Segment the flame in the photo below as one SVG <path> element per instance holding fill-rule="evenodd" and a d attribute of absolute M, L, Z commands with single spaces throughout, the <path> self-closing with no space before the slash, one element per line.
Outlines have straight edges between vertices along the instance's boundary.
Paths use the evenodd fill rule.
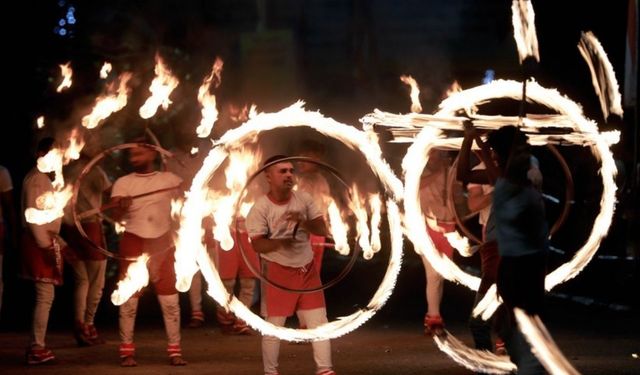
<path fill-rule="evenodd" d="M 40 225 L 49 223 L 63 216 L 64 214 L 64 208 L 73 195 L 73 185 L 69 185 L 59 191 L 53 191 L 47 192 L 40 196 L 36 200 L 36 208 L 27 208 L 25 211 L 25 218 L 28 223 Z"/>
<path fill-rule="evenodd" d="M 352 185 L 352 198 L 349 204 L 350 209 L 352 210 L 356 217 L 356 228 L 358 240 L 358 243 L 362 250 L 364 258 L 368 260 L 372 258 L 374 254 L 374 252 L 369 241 L 370 233 L 368 225 L 368 214 L 363 201 L 359 195 L 357 185 Z"/>
<path fill-rule="evenodd" d="M 199 148 L 197 147 L 192 147 L 190 151 L 190 154 L 193 155 L 197 154 L 199 150 Z"/>
<path fill-rule="evenodd" d="M 448 355 L 458 363 L 470 370 L 478 373 L 501 374 L 508 374 L 517 372 L 517 366 L 509 361 L 508 357 L 501 357 L 495 354 L 485 350 L 478 350 L 469 348 L 463 343 L 454 337 L 451 333 L 447 332 L 442 338 L 434 334 L 434 339 L 439 349 Z"/>
<path fill-rule="evenodd" d="M 67 62 L 67 63 L 63 65 L 59 65 L 63 79 L 59 86 L 57 87 L 56 92 L 60 93 L 63 90 L 67 88 L 71 87 L 72 81 L 72 74 L 73 72 L 71 66 L 71 62 Z"/>
<path fill-rule="evenodd" d="M 593 33 L 589 32 L 581 32 L 581 38 L 578 45 L 578 49 L 588 65 L 591 73 L 592 82 L 595 91 L 599 98 L 602 112 L 606 121 L 610 112 L 622 117 L 623 116 L 622 101 L 618 83 L 611 63 L 603 47 Z"/>
<path fill-rule="evenodd" d="M 149 90 L 152 94 L 139 110 L 139 115 L 144 119 L 148 119 L 155 115 L 159 106 L 161 105 L 165 111 L 172 102 L 169 97 L 173 90 L 177 87 L 179 83 L 178 79 L 173 76 L 171 71 L 165 65 L 160 56 L 156 54 L 156 64 L 154 70 L 156 75 L 151 84 Z"/>
<path fill-rule="evenodd" d="M 456 231 L 444 233 L 444 235 L 448 241 L 461 255 L 465 257 L 469 257 L 473 255 L 473 253 L 469 244 L 469 240 Z"/>
<path fill-rule="evenodd" d="M 38 129 L 42 129 L 45 125 L 45 120 L 44 116 L 39 116 L 36 121 L 37 127 Z"/>
<path fill-rule="evenodd" d="M 64 152 L 63 163 L 66 164 L 71 160 L 76 160 L 80 157 L 80 153 L 85 146 L 85 142 L 82 138 L 78 129 L 73 129 L 69 137 L 69 145 Z"/>
<path fill-rule="evenodd" d="M 382 203 L 379 194 L 370 194 L 369 199 L 369 206 L 372 212 L 371 219 L 371 248 L 374 254 L 378 252 L 382 248 L 380 237 L 381 212 L 382 208 Z"/>
<path fill-rule="evenodd" d="M 339 209 L 333 199 L 329 198 L 329 203 L 327 207 L 327 212 L 329 217 L 330 231 L 335 244 L 335 249 L 339 254 L 347 256 L 350 252 L 350 247 L 347 239 L 348 227 L 343 220 Z"/>
<path fill-rule="evenodd" d="M 105 62 L 101 68 L 100 73 L 100 78 L 105 79 L 109 76 L 108 75 L 112 70 L 112 64 L 108 62 Z"/>
<path fill-rule="evenodd" d="M 198 91 L 198 100 L 202 106 L 201 115 L 202 113 L 202 119 L 196 130 L 198 137 L 203 138 L 208 137 L 218 117 L 218 111 L 216 107 L 216 96 L 210 93 L 210 87 L 213 83 L 214 87 L 218 87 L 221 81 L 221 73 L 223 65 L 223 61 L 219 58 L 216 58 L 210 74 L 204 80 Z"/>
<path fill-rule="evenodd" d="M 149 279 L 149 273 L 147 267 L 147 263 L 150 258 L 148 254 L 143 254 L 137 258 L 137 260 L 129 265 L 124 279 L 120 280 L 117 285 L 117 289 L 111 294 L 111 300 L 114 305 L 118 306 L 126 302 L 132 296 L 143 288 L 148 285 Z"/>
<path fill-rule="evenodd" d="M 174 219 L 178 219 L 180 217 L 180 213 L 183 205 L 184 200 L 182 199 L 172 199 L 171 202 L 171 215 Z"/>
<path fill-rule="evenodd" d="M 48 173 L 55 172 L 55 177 L 52 183 L 54 188 L 58 191 L 64 185 L 64 181 L 62 173 L 63 162 L 65 153 L 62 149 L 58 148 L 53 148 L 45 155 L 37 159 L 37 167 L 40 172 L 44 173 Z"/>
<path fill-rule="evenodd" d="M 410 92 L 411 102 L 412 100 L 411 111 L 414 113 L 418 113 L 422 112 L 422 107 L 420 103 L 419 97 L 420 91 L 417 83 L 415 79 L 411 76 L 404 75 L 399 78 L 402 82 L 410 86 L 411 90 Z"/>
<path fill-rule="evenodd" d="M 82 118 L 82 125 L 88 129 L 92 129 L 96 127 L 104 120 L 114 113 L 120 110 L 126 106 L 129 93 L 127 85 L 132 76 L 130 72 L 124 72 L 119 78 L 119 83 L 116 94 L 115 86 L 111 84 L 108 85 L 105 93 L 101 95 L 96 99 L 96 103 L 91 113 Z"/>
<path fill-rule="evenodd" d="M 117 234 L 121 234 L 125 232 L 126 228 L 126 222 L 124 221 L 120 222 L 114 222 L 115 230 L 115 231 Z"/>
<path fill-rule="evenodd" d="M 232 250 L 234 243 L 230 230 L 233 220 L 235 202 L 240 198 L 240 194 L 245 187 L 248 177 L 258 169 L 260 160 L 262 159 L 261 153 L 254 153 L 253 150 L 243 148 L 237 151 L 232 151 L 229 155 L 229 164 L 225 170 L 226 186 L 230 192 L 217 198 L 214 204 L 215 210 L 213 214 L 215 225 L 213 233 L 215 239 L 220 242 L 220 247 L 224 250 Z"/>
<path fill-rule="evenodd" d="M 194 178 L 183 207 L 180 227 L 176 244 L 176 288 L 181 291 L 186 291 L 189 287 L 193 275 L 199 268 L 207 281 L 210 288 L 207 292 L 224 308 L 232 311 L 240 318 L 263 333 L 291 341 L 318 340 L 334 338 L 352 331 L 364 323 L 382 307 L 391 294 L 399 273 L 402 255 L 402 227 L 397 204 L 391 198 L 386 202 L 391 236 L 391 252 L 389 266 L 380 287 L 366 307 L 350 315 L 309 330 L 296 330 L 272 325 L 254 314 L 233 296 L 229 295 L 222 282 L 202 243 L 202 236 L 194 235 L 201 232 L 201 219 L 206 213 L 207 184 L 213 174 L 226 158 L 228 148 L 236 148 L 248 141 L 252 141 L 259 133 L 281 127 L 293 127 L 308 126 L 325 135 L 338 139 L 353 149 L 361 152 L 390 195 L 395 198 L 402 196 L 402 185 L 386 163 L 382 160 L 380 145 L 372 143 L 366 133 L 355 128 L 324 117 L 320 113 L 304 111 L 302 101 L 275 113 L 252 113 L 248 121 L 239 127 L 228 131 L 217 141 L 205 159 L 203 165 Z"/>
<path fill-rule="evenodd" d="M 525 58 L 529 56 L 533 57 L 536 61 L 540 61 L 536 31 L 535 26 L 535 16 L 532 4 L 530 0 L 512 0 L 512 20 L 514 31 L 514 37 L 518 50 L 520 63 L 522 63 Z"/>
<path fill-rule="evenodd" d="M 531 346 L 533 354 L 537 357 L 548 372 L 554 375 L 578 375 L 580 374 L 570 363 L 560 350 L 544 325 L 538 316 L 531 316 L 519 308 L 515 308 L 514 312 L 519 328 Z"/>
<path fill-rule="evenodd" d="M 462 87 L 461 86 L 457 80 L 454 80 L 447 90 L 446 91 L 446 97 L 448 97 L 456 93 L 463 91 Z"/>

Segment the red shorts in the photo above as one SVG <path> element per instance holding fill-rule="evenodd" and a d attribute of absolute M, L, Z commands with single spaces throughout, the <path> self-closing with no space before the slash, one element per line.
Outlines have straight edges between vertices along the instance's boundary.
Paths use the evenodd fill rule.
<path fill-rule="evenodd" d="M 62 285 L 63 281 L 63 266 L 62 253 L 69 250 L 68 248 L 62 249 L 58 255 L 53 249 L 44 248 L 40 248 L 29 231 L 25 230 L 22 235 L 21 250 L 21 264 L 20 277 L 38 282 L 50 283 L 56 285 Z"/>
<path fill-rule="evenodd" d="M 149 273 L 150 282 L 154 284 L 155 291 L 159 295 L 170 295 L 178 293 L 175 288 L 176 278 L 174 265 L 175 261 L 173 243 L 170 231 L 158 238 L 148 239 L 143 238 L 129 232 L 125 232 L 122 237 L 119 244 L 119 255 L 127 257 L 138 257 L 144 252 L 148 253 L 150 256 L 147 266 Z M 123 279 L 126 274 L 128 265 L 133 262 L 125 260 L 119 260 L 120 274 L 120 279 Z"/>
<path fill-rule="evenodd" d="M 261 309 L 262 315 L 266 317 L 281 316 L 289 317 L 299 310 L 308 310 L 325 307 L 324 291 L 319 291 L 311 293 L 299 293 L 286 291 L 263 282 L 261 286 L 262 296 L 262 304 Z M 303 267 L 296 268 L 283 266 L 277 263 L 262 259 L 262 273 L 269 280 L 279 285 L 292 289 L 309 289 L 318 287 L 322 285 L 318 271 L 312 262 Z"/>
<path fill-rule="evenodd" d="M 455 224 L 443 223 L 439 222 L 438 225 L 443 232 L 434 230 L 427 224 L 427 229 L 428 233 L 432 240 L 436 249 L 441 253 L 445 254 L 447 257 L 452 258 L 453 254 L 453 248 L 447 239 L 444 234 L 451 232 L 455 230 Z"/>
<path fill-rule="evenodd" d="M 249 268 L 244 259 L 241 253 L 240 247 L 236 240 L 235 231 L 231 231 L 234 239 L 234 245 L 232 249 L 228 251 L 223 250 L 217 241 L 215 244 L 215 248 L 217 259 L 217 265 L 220 276 L 222 280 L 241 278 L 257 278 Z M 260 272 L 260 268 L 258 256 L 254 250 L 249 240 L 247 232 L 240 231 L 239 239 L 242 243 L 245 254 L 256 272 Z"/>

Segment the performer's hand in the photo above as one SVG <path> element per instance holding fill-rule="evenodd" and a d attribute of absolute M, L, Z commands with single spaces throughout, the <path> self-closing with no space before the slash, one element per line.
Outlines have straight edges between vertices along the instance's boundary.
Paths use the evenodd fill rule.
<path fill-rule="evenodd" d="M 132 199 L 130 196 L 127 196 L 123 197 L 117 197 L 115 203 L 117 203 L 119 208 L 122 210 L 128 210 L 132 203 Z"/>
<path fill-rule="evenodd" d="M 475 135 L 476 131 L 472 121 L 471 121 L 468 120 L 463 122 L 463 126 L 465 133 L 465 135 Z"/>

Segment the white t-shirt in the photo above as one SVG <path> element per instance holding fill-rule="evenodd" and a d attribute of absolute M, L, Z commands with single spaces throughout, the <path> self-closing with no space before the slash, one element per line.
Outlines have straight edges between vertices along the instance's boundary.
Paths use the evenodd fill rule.
<path fill-rule="evenodd" d="M 9 172 L 7 168 L 0 166 L 0 193 L 4 193 L 12 190 L 13 188 L 11 177 Z M 2 205 L 0 203 L 0 223 L 4 222 L 3 221 Z"/>
<path fill-rule="evenodd" d="M 49 232 L 59 233 L 61 225 L 62 219 L 60 218 L 48 223 L 42 225 L 27 223 L 25 217 L 24 213 L 27 208 L 38 208 L 36 204 L 37 198 L 47 192 L 53 192 L 54 190 L 52 183 L 47 174 L 42 173 L 35 166 L 25 177 L 23 182 L 22 197 L 22 214 L 21 214 L 23 226 L 29 229 L 39 247 L 46 248 L 52 246 L 52 238 Z"/>
<path fill-rule="evenodd" d="M 480 210 L 478 218 L 479 223 L 484 226 L 487 222 L 491 212 L 491 203 L 488 206 Z M 487 184 L 475 184 L 471 183 L 467 185 L 469 188 L 474 187 L 482 187 L 482 193 L 485 195 L 491 194 L 495 188 L 491 185 Z M 486 168 L 484 162 L 480 162 L 479 164 L 472 168 L 472 170 L 485 170 Z"/>
<path fill-rule="evenodd" d="M 143 238 L 157 238 L 164 234 L 171 229 L 171 199 L 177 195 L 177 189 L 133 199 L 131 204 L 124 217 L 126 231 L 134 234 Z M 112 197 L 120 197 L 133 196 L 166 188 L 178 186 L 182 182 L 181 178 L 170 172 L 163 172 L 157 171 L 146 174 L 131 173 L 116 180 L 112 190 Z"/>
<path fill-rule="evenodd" d="M 266 195 L 262 196 L 256 200 L 247 217 L 246 222 L 247 231 L 250 238 L 263 236 L 269 239 L 275 239 L 292 238 L 295 222 L 284 221 L 284 215 L 289 212 L 300 212 L 304 221 L 312 220 L 322 216 L 322 212 L 315 204 L 312 197 L 308 193 L 300 191 L 294 192 L 288 201 L 280 203 L 275 203 Z M 289 267 L 303 267 L 313 260 L 313 254 L 309 240 L 309 233 L 299 227 L 294 244 L 291 248 L 283 249 L 264 254 L 260 254 L 262 258 Z"/>

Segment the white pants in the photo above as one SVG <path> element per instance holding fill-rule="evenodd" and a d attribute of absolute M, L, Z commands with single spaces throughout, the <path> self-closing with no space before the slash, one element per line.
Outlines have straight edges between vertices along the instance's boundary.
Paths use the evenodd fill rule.
<path fill-rule="evenodd" d="M 264 370 L 265 374 L 277 373 L 280 342 L 279 338 L 272 336 L 263 336 L 262 341 L 262 350 Z M 331 351 L 331 345 L 329 340 L 312 342 L 314 360 L 318 371 L 328 370 L 332 368 Z M 297 310 L 298 317 L 304 319 L 309 328 L 314 328 L 327 322 L 326 312 L 326 308 L 319 308 L 308 310 Z M 284 316 L 266 317 L 267 321 L 277 326 L 284 326 L 286 319 Z"/>
<path fill-rule="evenodd" d="M 106 260 L 76 260 L 71 263 L 75 281 L 74 301 L 75 309 L 75 318 L 76 322 L 92 325 L 94 321 L 95 314 L 101 298 L 105 280 Z"/>
<path fill-rule="evenodd" d="M 202 275 L 199 270 L 193 277 L 190 289 L 189 290 L 189 297 L 191 308 L 192 313 L 195 312 L 202 312 Z"/>
<path fill-rule="evenodd" d="M 157 297 L 161 307 L 166 332 L 169 345 L 179 345 L 181 337 L 180 334 L 180 310 L 178 293 L 170 295 L 158 295 Z M 129 344 L 134 342 L 134 331 L 135 321 L 139 298 L 133 297 L 120 306 L 119 311 L 119 326 L 121 343 Z"/>
<path fill-rule="evenodd" d="M 240 278 L 240 288 L 239 293 L 237 297 L 246 307 L 251 308 L 253 301 L 254 294 L 256 282 L 255 278 Z M 228 293 L 233 295 L 235 290 L 236 279 L 226 279 L 222 280 L 225 287 Z"/>
<path fill-rule="evenodd" d="M 444 277 L 437 272 L 425 257 L 421 255 L 426 275 L 426 294 L 428 313 L 431 316 L 440 316 L 440 307 L 443 295 Z"/>
<path fill-rule="evenodd" d="M 49 316 L 50 311 L 54 298 L 55 289 L 53 283 L 35 282 L 36 301 L 33 313 L 32 327 L 31 331 L 30 346 L 32 347 L 36 346 L 45 347 L 45 339 Z"/>

